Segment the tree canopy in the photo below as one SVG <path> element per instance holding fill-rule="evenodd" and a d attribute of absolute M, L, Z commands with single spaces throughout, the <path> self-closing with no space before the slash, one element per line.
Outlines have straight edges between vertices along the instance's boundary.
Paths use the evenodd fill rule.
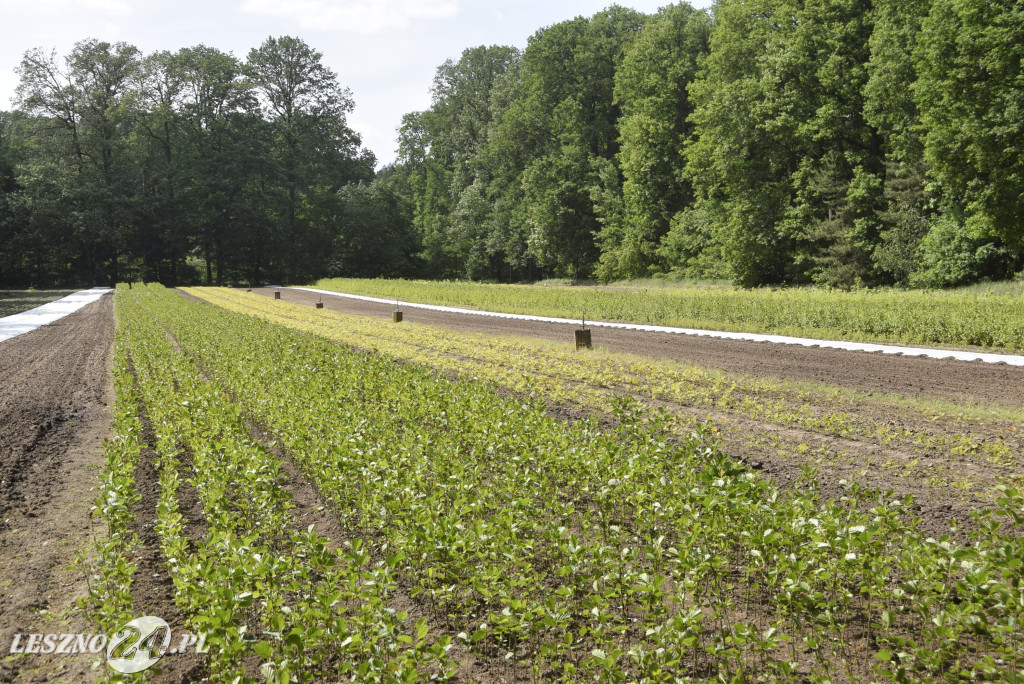
<path fill-rule="evenodd" d="M 409 267 L 418 248 L 412 237 L 404 200 L 382 186 L 371 191 L 349 188 L 373 181 L 375 160 L 346 122 L 354 101 L 316 51 L 298 38 L 269 38 L 244 60 L 204 45 L 146 55 L 127 43 L 80 41 L 66 57 L 34 49 L 25 55 L 19 70 L 18 111 L 0 116 L 0 230 L 4 239 L 0 259 L 0 281 L 7 285 L 98 284 L 133 278 L 169 282 L 297 282 L 325 275 L 332 268 L 345 275 L 396 274 L 395 259 Z M 351 245 L 364 238 L 367 223 L 360 216 L 376 201 L 389 220 L 376 224 L 374 239 L 389 243 L 387 253 L 364 263 L 350 259 Z"/>
<path fill-rule="evenodd" d="M 1015 3 L 988 3 L 982 8 L 970 0 L 720 0 L 706 12 L 680 2 L 648 17 L 618 6 L 540 29 L 521 54 L 498 63 L 504 74 L 468 85 L 450 75 L 469 64 L 473 51 L 437 71 L 446 88 L 428 110 L 407 115 L 402 156 L 392 172 L 417 211 L 415 229 L 429 247 L 422 253 L 426 270 L 434 276 L 509 279 L 554 276 L 608 280 L 671 273 L 687 276 L 729 278 L 742 285 L 818 283 L 841 288 L 889 284 L 940 286 L 1008 276 L 1024 268 L 1021 207 L 1023 12 Z M 490 103 L 454 114 L 449 103 L 465 95 L 483 101 Z M 475 131 L 471 141 L 449 134 L 454 126 Z M 477 116 L 475 127 L 465 121 L 468 110 Z"/>
<path fill-rule="evenodd" d="M 269 38 L 242 59 L 203 45 L 145 56 L 129 44 L 82 40 L 66 57 L 30 50 L 21 64 L 17 111 L 0 114 L 0 282 L 34 284 L 110 282 L 130 274 L 172 282 L 304 281 L 327 275 L 410 275 L 505 280 L 557 277 L 606 280 L 663 275 L 727 278 L 743 286 L 814 283 L 841 288 L 886 285 L 939 287 L 1015 276 L 1024 268 L 1024 8 L 1008 0 L 718 0 L 709 11 L 674 3 L 649 16 L 618 5 L 541 28 L 520 49 L 499 45 L 469 47 L 437 68 L 428 109 L 405 114 L 397 134 L 397 161 L 375 173 L 375 159 L 347 123 L 353 99 L 314 48 L 294 37 Z"/>

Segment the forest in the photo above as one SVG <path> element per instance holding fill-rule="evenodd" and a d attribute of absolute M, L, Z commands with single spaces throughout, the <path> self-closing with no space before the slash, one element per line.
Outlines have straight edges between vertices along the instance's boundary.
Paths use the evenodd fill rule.
<path fill-rule="evenodd" d="M 0 116 L 0 286 L 94 284 L 134 279 L 207 284 L 305 282 L 322 277 L 410 276 L 519 282 L 552 277 L 603 281 L 654 276 L 726 279 L 743 286 L 815 284 L 845 289 L 875 286 L 943 287 L 1021 276 L 1024 266 L 1024 5 L 1008 0 L 720 0 L 708 11 L 677 3 L 649 16 L 620 6 L 539 29 L 523 48 L 475 46 L 437 68 L 429 110 L 407 113 L 398 132 L 398 159 L 382 169 L 345 120 L 355 103 L 317 51 L 296 37 L 270 38 L 242 59 L 205 46 L 145 55 L 131 45 L 85 40 L 64 57 L 30 50 L 22 62 L 15 110 Z"/>

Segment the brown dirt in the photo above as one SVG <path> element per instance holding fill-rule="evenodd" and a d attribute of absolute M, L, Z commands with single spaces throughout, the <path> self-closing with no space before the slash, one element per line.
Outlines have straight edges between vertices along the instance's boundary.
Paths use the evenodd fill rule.
<path fill-rule="evenodd" d="M 920 518 L 922 532 L 932 537 L 950 533 L 949 518 L 955 518 L 962 527 L 952 535 L 960 543 L 970 543 L 962 528 L 970 526 L 969 514 L 986 503 L 972 493 L 954 494 L 954 490 L 925 483 L 919 470 L 931 467 L 958 476 L 970 471 L 979 480 L 986 476 L 1005 475 L 1000 468 L 980 463 L 978 458 L 961 458 L 931 446 L 915 447 L 911 438 L 901 438 L 891 445 L 869 432 L 842 436 L 825 430 L 750 418 L 725 411 L 664 401 L 648 395 L 642 383 L 606 388 L 608 394 L 637 394 L 648 405 L 666 408 L 677 416 L 700 420 L 711 418 L 719 427 L 725 450 L 788 491 L 794 490 L 803 474 L 801 467 L 809 461 L 793 456 L 797 445 L 834 454 L 821 464 L 818 490 L 823 499 L 837 499 L 850 493 L 838 480 L 857 481 L 881 492 L 892 490 L 897 499 L 911 493 L 917 502 L 909 515 Z M 1004 434 L 1008 421 L 997 420 L 962 423 L 954 418 L 937 421 L 910 407 L 878 397 L 860 399 L 843 409 L 874 421 L 926 435 L 954 433 L 963 430 L 992 439 L 1017 440 Z M 500 336 L 522 336 L 571 341 L 571 327 L 452 314 L 406 309 L 404 319 L 471 332 L 482 332 Z M 325 307 L 339 312 L 390 319 L 392 306 L 324 296 Z M 600 410 L 600 402 L 586 407 L 548 403 L 549 414 L 564 420 L 580 420 L 596 413 L 601 423 L 609 427 L 615 419 Z M 500 680 L 502 676 L 488 657 L 460 661 L 460 676 L 472 671 L 471 679 Z M 841 382 L 835 375 L 825 381 L 871 392 L 898 393 L 883 384 L 876 388 L 863 365 L 852 383 Z M 948 367 L 956 363 L 844 352 L 840 354 L 864 359 L 866 363 L 922 363 Z M 898 392 L 907 396 L 952 399 L 965 403 L 989 403 L 988 395 L 951 396 L 940 389 L 937 393 L 925 388 L 911 393 Z M 312 306 L 320 297 L 315 294 L 284 290 L 283 300 Z M 724 370 L 753 376 L 772 375 L 790 379 L 795 376 L 784 372 L 758 373 L 746 368 L 739 372 L 727 365 Z M 708 365 L 701 359 L 651 353 L 647 356 Z M 645 355 L 642 339 L 639 345 L 608 349 Z M 428 614 L 416 601 L 409 601 L 402 609 Z M 644 338 L 651 334 L 628 331 L 597 331 Z M 809 357 L 829 350 L 792 348 Z M 816 411 L 833 410 L 822 391 L 823 404 L 813 406 Z M 662 335 L 670 342 L 686 342 L 685 337 Z M 975 371 L 982 364 L 959 364 Z M 861 508 L 870 508 L 871 501 L 860 501 Z M 919 460 L 914 477 L 907 475 Z M 270 298 L 272 290 L 256 291 Z M 755 345 L 762 351 L 773 345 Z M 524 331 L 521 325 L 541 331 Z"/>
<path fill-rule="evenodd" d="M 283 479 L 279 484 L 291 496 L 293 525 L 294 531 L 304 531 L 312 524 L 316 533 L 326 538 L 330 548 L 340 549 L 351 536 L 346 534 L 329 506 L 311 481 L 268 431 L 249 417 L 246 422 L 253 440 L 260 443 L 277 458 L 282 470 Z"/>
<path fill-rule="evenodd" d="M 634 396 L 649 408 L 667 410 L 677 419 L 676 428 L 679 433 L 687 433 L 697 421 L 711 420 L 722 450 L 752 470 L 776 483 L 783 491 L 796 487 L 804 488 L 805 467 L 814 467 L 816 490 L 823 500 L 837 500 L 850 495 L 848 483 L 855 483 L 876 493 L 886 501 L 903 500 L 908 494 L 915 500 L 908 513 L 919 520 L 920 528 L 927 536 L 938 537 L 947 535 L 960 543 L 968 542 L 968 531 L 974 528 L 972 513 L 991 504 L 992 500 L 988 493 L 1001 479 L 1020 472 L 1012 465 L 992 463 L 971 455 L 962 456 L 914 448 L 911 444 L 884 444 L 876 439 L 855 436 L 841 437 L 818 430 L 745 417 L 739 414 L 652 398 L 626 388 L 611 388 L 606 394 Z M 593 415 L 604 428 L 614 427 L 617 421 L 612 414 L 570 404 L 559 404 L 546 400 L 547 414 L 566 421 L 584 420 Z M 882 415 L 903 428 L 918 429 L 921 417 L 902 414 L 899 407 L 862 401 L 856 408 L 858 415 L 880 419 Z M 972 425 L 973 434 L 991 436 L 998 433 L 999 423 Z M 948 486 L 954 481 L 967 477 L 975 484 L 969 489 Z M 861 509 L 868 510 L 878 500 L 862 494 Z M 1013 439 L 1004 433 L 1008 444 Z"/>
<path fill-rule="evenodd" d="M 916 478 L 909 478 L 898 470 L 877 467 L 877 463 L 900 458 L 910 460 L 898 451 L 852 440 L 830 439 L 812 431 L 785 428 L 775 425 L 727 416 L 733 431 L 719 432 L 721 449 L 744 466 L 776 484 L 784 492 L 799 487 L 803 489 L 804 466 L 809 465 L 804 459 L 783 457 L 778 453 L 785 450 L 752 445 L 737 433 L 752 431 L 781 436 L 781 442 L 791 450 L 798 444 L 809 444 L 813 448 L 843 449 L 843 459 L 839 464 L 825 463 L 814 466 L 818 474 L 814 479 L 816 490 L 822 501 L 837 500 L 850 495 L 849 488 L 840 481 L 854 482 L 876 493 L 885 502 L 911 495 L 915 500 L 907 514 L 916 519 L 925 536 L 937 537 L 948 536 L 961 545 L 970 541 L 967 531 L 973 528 L 971 513 L 987 505 L 989 501 L 975 493 L 959 491 L 955 496 L 947 489 L 936 489 Z M 572 421 L 585 419 L 591 414 L 578 407 L 547 403 L 547 413 L 557 419 Z M 724 414 L 646 400 L 648 406 L 663 407 L 677 414 L 692 414 L 701 419 L 720 419 Z M 880 500 L 864 495 L 858 505 L 866 512 Z M 615 419 L 609 414 L 602 414 L 598 417 L 604 428 L 615 427 Z M 980 474 L 985 468 L 972 464 L 959 464 L 964 468 Z M 892 496 L 881 496 L 892 491 Z"/>
<path fill-rule="evenodd" d="M 97 676 L 89 670 L 95 657 L 87 655 L 8 655 L 14 634 L 90 632 L 92 628 L 75 607 L 75 599 L 88 595 L 84 573 L 71 568 L 78 552 L 86 549 L 95 530 L 89 513 L 103 456 L 103 441 L 108 435 L 113 391 L 109 379 L 109 361 L 114 329 L 112 297 L 104 297 L 77 312 L 34 331 L 0 343 L 0 479 L 0 681 L 85 681 Z"/>
<path fill-rule="evenodd" d="M 1024 406 L 1024 368 L 997 364 L 930 359 L 777 344 L 715 339 L 686 335 L 603 328 L 593 328 L 594 345 L 608 350 L 689 363 L 743 375 L 821 382 L 863 391 L 899 395 L 905 397 L 932 397 L 964 403 L 995 404 L 1017 408 Z M 403 321 L 443 326 L 460 331 L 531 337 L 570 343 L 575 325 L 543 323 L 465 314 L 456 314 L 406 307 Z M 323 294 L 324 308 L 350 314 L 391 318 L 394 306 Z M 322 297 L 315 293 L 286 289 L 281 291 L 282 300 L 312 306 Z M 270 288 L 254 288 L 253 293 L 273 299 L 274 290 Z"/>

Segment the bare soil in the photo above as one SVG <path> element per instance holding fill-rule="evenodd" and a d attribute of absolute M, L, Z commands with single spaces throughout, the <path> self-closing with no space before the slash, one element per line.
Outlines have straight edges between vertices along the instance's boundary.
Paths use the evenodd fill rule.
<path fill-rule="evenodd" d="M 293 524 L 293 530 L 302 531 L 313 525 L 316 532 L 327 539 L 329 548 L 343 550 L 345 543 L 361 537 L 344 526 L 333 512 L 331 505 L 288 452 L 276 441 L 268 430 L 252 418 L 246 418 L 250 431 L 250 436 L 270 451 L 279 460 L 284 478 L 280 484 L 291 496 Z M 398 572 L 397 587 L 390 597 L 389 607 L 397 613 L 407 613 L 405 624 L 411 631 L 419 618 L 427 619 L 431 634 L 439 633 L 423 600 L 414 598 L 411 593 L 412 582 L 407 573 Z M 453 683 L 487 681 L 486 668 L 459 649 L 450 654 L 459 667 Z M 376 544 L 372 543 L 365 548 L 375 555 L 374 562 L 384 562 L 384 557 L 378 553 Z"/>
<path fill-rule="evenodd" d="M 91 628 L 75 606 L 76 599 L 87 595 L 86 575 L 72 568 L 76 555 L 88 546 L 95 529 L 89 513 L 103 457 L 103 440 L 108 436 L 113 389 L 110 383 L 109 365 L 114 331 L 113 298 L 106 296 L 67 317 L 0 344 L 0 516 L 0 681 L 87 681 L 96 675 L 89 670 L 95 657 L 87 655 L 8 655 L 14 634 L 88 632 Z"/>
<path fill-rule="evenodd" d="M 755 377 L 768 377 L 821 382 L 868 392 L 894 394 L 908 398 L 929 397 L 965 403 L 994 404 L 1016 408 L 1024 407 L 1024 368 L 998 364 L 931 359 L 778 344 L 716 339 L 688 335 L 605 328 L 592 328 L 593 344 L 608 350 L 689 363 Z M 460 331 L 499 335 L 515 335 L 571 343 L 576 325 L 535 322 L 466 314 L 457 314 L 407 307 L 403 312 L 404 321 L 441 326 Z M 391 318 L 394 306 L 296 290 L 283 289 L 281 293 L 282 300 L 312 306 L 322 299 L 325 309 L 357 315 Z M 252 293 L 272 298 L 274 289 L 254 288 Z"/>

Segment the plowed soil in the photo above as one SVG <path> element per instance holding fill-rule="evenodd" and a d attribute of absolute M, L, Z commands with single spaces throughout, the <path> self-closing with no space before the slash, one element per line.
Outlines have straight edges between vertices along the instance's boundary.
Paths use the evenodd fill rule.
<path fill-rule="evenodd" d="M 113 393 L 109 381 L 109 363 L 114 331 L 113 296 L 105 296 L 72 315 L 0 344 L 0 575 L 0 681 L 84 681 L 94 677 L 89 668 L 95 657 L 87 655 L 8 655 L 14 634 L 88 632 L 90 627 L 75 608 L 75 599 L 87 594 L 85 574 L 71 568 L 77 554 L 88 545 L 92 530 L 89 512 L 103 455 L 103 440 L 108 436 Z"/>
<path fill-rule="evenodd" d="M 896 394 L 907 398 L 932 397 L 964 403 L 995 404 L 1017 408 L 1024 406 L 1024 368 L 995 364 L 898 356 L 779 344 L 715 339 L 685 335 L 594 327 L 592 334 L 595 347 L 656 358 L 693 363 L 705 367 L 756 377 L 770 377 L 821 382 L 873 393 Z M 455 314 L 415 308 L 405 308 L 404 321 L 442 326 L 456 330 L 494 335 L 516 335 L 572 343 L 574 325 L 546 323 L 464 314 Z M 392 305 L 286 289 L 281 291 L 283 300 L 312 306 L 322 299 L 324 308 L 350 314 L 390 318 L 394 309 Z M 253 293 L 273 298 L 274 289 L 256 288 Z"/>

